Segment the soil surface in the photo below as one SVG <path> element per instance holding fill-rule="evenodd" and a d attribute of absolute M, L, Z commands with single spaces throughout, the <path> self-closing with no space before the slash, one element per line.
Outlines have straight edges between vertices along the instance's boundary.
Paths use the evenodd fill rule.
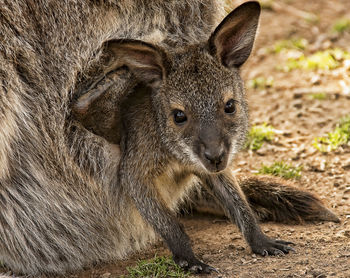
<path fill-rule="evenodd" d="M 345 17 L 350 18 L 350 0 L 320 0 L 314 1 L 296 0 L 272 1 L 272 7 L 263 10 L 259 32 L 254 51 L 242 71 L 243 78 L 248 81 L 257 77 L 273 77 L 274 82 L 271 88 L 255 89 L 247 88 L 250 110 L 251 124 L 268 123 L 280 131 L 273 142 L 266 143 L 257 152 L 243 151 L 237 156 L 236 171 L 247 174 L 254 172 L 263 163 L 267 164 L 282 160 L 293 165 L 303 165 L 302 176 L 295 184 L 317 194 L 341 219 L 341 223 L 309 223 L 302 225 L 289 225 L 274 223 L 261 223 L 263 231 L 269 236 L 295 242 L 296 253 L 275 257 L 263 257 L 252 254 L 236 226 L 223 219 L 207 216 L 188 216 L 181 220 L 193 242 L 194 250 L 200 259 L 218 269 L 220 272 L 200 277 L 319 277 L 350 277 L 350 147 L 345 147 L 324 155 L 312 147 L 313 139 L 331 131 L 342 116 L 350 114 L 350 64 L 335 70 L 314 71 L 297 69 L 286 73 L 276 68 L 285 64 L 289 54 L 285 52 L 275 53 L 269 51 L 277 41 L 295 38 L 306 38 L 309 44 L 304 52 L 307 55 L 319 50 L 337 47 L 350 51 L 350 30 L 339 35 L 332 32 L 331 27 L 336 20 Z M 137 254 L 127 260 L 98 266 L 70 276 L 72 278 L 94 277 L 109 278 L 127 274 L 126 267 L 136 265 L 138 259 L 151 259 L 156 255 L 171 255 L 162 242 L 158 242 L 143 253 Z M 320 100 L 310 98 L 310 93 L 326 93 L 326 99 Z M 316 20 L 310 20 L 309 15 L 303 12 L 308 12 L 317 16 Z M 238 6 L 242 1 L 235 1 L 233 6 Z"/>
<path fill-rule="evenodd" d="M 270 89 L 247 89 L 252 124 L 260 124 L 267 122 L 281 132 L 272 143 L 266 143 L 258 152 L 244 151 L 237 156 L 236 172 L 250 173 L 259 168 L 262 163 L 269 164 L 275 161 L 283 160 L 293 165 L 303 165 L 301 180 L 295 181 L 297 187 L 301 187 L 317 194 L 341 219 L 341 223 L 308 223 L 304 225 L 288 225 L 272 223 L 262 223 L 262 229 L 267 235 L 294 242 L 296 253 L 278 257 L 262 257 L 254 255 L 244 241 L 237 227 L 225 220 L 207 216 L 198 216 L 184 217 L 182 221 L 188 234 L 192 238 L 195 253 L 205 262 L 217 268 L 220 272 L 200 277 L 319 277 L 350 277 L 350 147 L 342 148 L 329 154 L 323 154 L 312 147 L 313 139 L 331 131 L 342 116 L 350 114 L 350 87 L 349 66 L 334 70 L 313 71 L 296 69 L 286 73 L 276 68 L 285 64 L 288 54 L 284 52 L 276 53 L 269 51 L 277 41 L 295 38 L 306 38 L 309 43 L 304 53 L 308 55 L 320 50 L 339 47 L 350 52 L 350 31 L 335 35 L 331 28 L 338 19 L 346 17 L 350 19 L 350 0 L 319 0 L 315 1 L 295 0 L 281 1 L 274 1 L 271 8 L 263 10 L 259 32 L 254 51 L 242 71 L 242 76 L 247 82 L 257 77 L 273 77 L 274 83 Z M 138 259 L 150 259 L 156 255 L 171 255 L 164 244 L 159 242 L 144 253 L 136 254 L 128 260 L 101 266 L 80 273 L 70 277 L 117 277 L 127 273 L 126 266 L 135 266 Z M 326 99 L 320 100 L 310 98 L 310 93 L 326 93 Z M 316 21 L 311 20 L 305 11 L 317 16 Z M 236 1 L 232 6 L 238 6 L 242 2 Z"/>

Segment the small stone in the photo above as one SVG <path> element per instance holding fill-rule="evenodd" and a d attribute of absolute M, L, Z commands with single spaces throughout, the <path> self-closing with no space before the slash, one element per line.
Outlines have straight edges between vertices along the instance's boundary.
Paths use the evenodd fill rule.
<path fill-rule="evenodd" d="M 303 94 L 298 92 L 297 92 L 293 94 L 293 98 L 295 99 L 299 99 L 303 97 Z"/>
<path fill-rule="evenodd" d="M 345 237 L 345 230 L 341 230 L 335 234 L 335 237 L 338 239 Z"/>
<path fill-rule="evenodd" d="M 336 181 L 336 182 L 333 183 L 334 188 L 335 187 L 339 187 L 340 185 L 340 183 Z"/>
<path fill-rule="evenodd" d="M 311 83 L 315 85 L 319 85 L 321 83 L 321 79 L 319 75 L 313 75 L 310 80 Z"/>
<path fill-rule="evenodd" d="M 297 109 L 301 109 L 303 105 L 302 106 L 302 102 L 297 102 L 296 104 L 295 102 L 293 106 Z"/>

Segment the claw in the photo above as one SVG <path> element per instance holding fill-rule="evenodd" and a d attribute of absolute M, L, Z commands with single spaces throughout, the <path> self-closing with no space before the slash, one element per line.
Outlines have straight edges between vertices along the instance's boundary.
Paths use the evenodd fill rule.
<path fill-rule="evenodd" d="M 188 262 L 186 260 L 182 260 L 178 262 L 178 264 L 181 268 L 185 268 L 188 267 Z"/>
<path fill-rule="evenodd" d="M 212 272 L 213 271 L 219 273 L 218 270 L 210 266 L 204 264 L 202 265 L 194 265 L 188 269 L 190 272 L 195 273 L 203 273 L 201 272 L 208 274 Z"/>
<path fill-rule="evenodd" d="M 208 274 L 213 271 L 218 272 L 216 269 L 210 266 L 203 263 L 197 259 L 196 258 L 188 259 L 183 258 L 181 259 L 177 257 L 174 260 L 180 267 L 191 272 L 195 274 L 202 273 L 208 273 Z"/>
<path fill-rule="evenodd" d="M 296 253 L 296 250 L 293 248 L 289 246 L 288 247 L 288 251 L 292 251 L 292 252 Z"/>
<path fill-rule="evenodd" d="M 196 273 L 200 273 L 202 271 L 202 267 L 199 265 L 195 265 L 189 268 L 190 273 L 191 272 Z"/>
<path fill-rule="evenodd" d="M 274 249 L 273 251 L 273 255 L 276 256 L 283 256 L 286 254 L 284 252 L 278 249 Z"/>
<path fill-rule="evenodd" d="M 281 240 L 276 240 L 263 235 L 256 241 L 255 244 L 251 245 L 253 252 L 259 254 L 263 256 L 273 255 L 278 256 L 282 256 L 289 253 L 290 251 L 295 252 L 296 252 L 290 245 L 296 245 L 292 242 Z"/>
<path fill-rule="evenodd" d="M 214 272 L 219 273 L 219 271 L 215 268 L 210 266 L 206 268 L 205 271 L 207 273 L 209 273 L 213 271 Z"/>

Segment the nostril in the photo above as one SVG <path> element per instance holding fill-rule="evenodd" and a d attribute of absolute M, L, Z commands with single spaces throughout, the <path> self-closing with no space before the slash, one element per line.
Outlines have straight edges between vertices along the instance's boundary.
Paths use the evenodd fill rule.
<path fill-rule="evenodd" d="M 222 162 L 224 155 L 224 153 L 222 153 L 216 158 L 216 162 L 214 162 L 218 165 Z"/>
<path fill-rule="evenodd" d="M 205 158 L 211 162 L 213 161 L 213 158 L 211 154 L 209 153 L 211 152 L 205 151 L 204 154 Z"/>
<path fill-rule="evenodd" d="M 225 154 L 224 151 L 222 151 L 218 158 L 219 160 L 220 163 L 223 159 Z"/>
<path fill-rule="evenodd" d="M 217 164 L 216 165 L 221 163 L 223 159 L 224 155 L 224 151 L 222 150 L 220 150 L 220 152 L 211 153 L 209 150 L 206 150 L 204 153 L 205 158 L 211 162 L 209 163 L 215 164 Z"/>

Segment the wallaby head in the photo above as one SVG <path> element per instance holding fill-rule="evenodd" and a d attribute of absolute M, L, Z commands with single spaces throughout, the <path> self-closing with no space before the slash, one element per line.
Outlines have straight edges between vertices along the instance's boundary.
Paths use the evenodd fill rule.
<path fill-rule="evenodd" d="M 218 172 L 224 170 L 232 161 L 233 156 L 244 142 L 248 124 L 248 113 L 243 84 L 239 74 L 239 67 L 246 61 L 252 49 L 261 8 L 257 2 L 247 2 L 236 9 L 227 16 L 215 30 L 207 41 L 200 44 L 169 50 L 140 41 L 130 40 L 112 40 L 107 43 L 107 50 L 112 54 L 113 60 L 109 68 L 113 69 L 125 66 L 135 75 L 138 80 L 152 89 L 152 103 L 157 114 L 158 128 L 162 142 L 173 155 L 185 163 L 192 165 L 200 171 Z"/>

